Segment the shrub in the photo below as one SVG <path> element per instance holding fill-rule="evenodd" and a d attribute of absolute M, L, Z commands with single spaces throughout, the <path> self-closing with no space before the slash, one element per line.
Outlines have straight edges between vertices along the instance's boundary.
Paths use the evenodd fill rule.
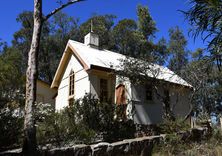
<path fill-rule="evenodd" d="M 119 121 L 114 119 L 114 115 L 116 114 L 117 106 L 109 102 L 102 103 L 92 95 L 91 94 L 87 94 L 82 98 L 84 99 L 77 100 L 74 104 L 72 110 L 75 115 L 74 115 L 81 124 L 86 126 L 94 131 L 98 134 L 102 134 L 103 140 L 106 141 L 110 142 L 127 138 L 131 138 L 134 137 L 135 129 L 135 125 L 134 127 L 133 121 L 129 120 Z"/>
<path fill-rule="evenodd" d="M 20 116 L 15 114 L 15 109 L 5 108 L 0 110 L 0 146 L 0 150 L 6 150 L 4 149 L 14 148 L 21 145 L 22 141 L 22 136 L 23 120 L 24 122 L 23 117 Z"/>
<path fill-rule="evenodd" d="M 109 127 L 111 128 L 107 128 L 104 132 L 104 140 L 110 142 L 118 141 L 121 140 L 125 139 L 134 138 L 136 130 L 136 128 L 133 121 L 131 120 L 124 120 L 122 121 L 114 120 Z"/>
<path fill-rule="evenodd" d="M 91 139 L 94 137 L 95 133 L 94 131 L 90 129 L 86 126 L 80 123 L 76 123 L 75 118 L 72 118 L 71 111 L 69 108 L 66 108 L 60 112 L 57 112 L 49 114 L 44 120 L 45 121 L 38 122 L 37 131 L 37 139 L 40 145 L 43 145 L 49 143 L 58 146 L 62 146 L 65 144 L 87 143 L 91 142 Z"/>
<path fill-rule="evenodd" d="M 159 123 L 159 127 L 158 125 L 160 133 L 165 134 L 170 134 L 179 132 L 184 131 L 186 131 L 190 129 L 190 125 L 181 119 L 179 118 L 174 121 L 167 118 L 166 117 L 160 125 Z"/>
<path fill-rule="evenodd" d="M 120 122 L 114 119 L 115 109 L 115 105 L 108 103 L 102 103 L 96 98 L 90 94 L 86 94 L 83 98 L 78 100 L 74 101 L 73 105 L 65 108 L 59 112 L 48 111 L 48 113 L 44 108 L 44 113 L 39 113 L 41 114 L 37 123 L 37 135 L 39 142 L 39 144 L 43 145 L 49 143 L 55 144 L 56 146 L 60 146 L 66 144 L 87 143 L 91 143 L 95 141 L 114 141 L 134 137 L 135 130 L 134 125 L 132 121 L 122 121 Z"/>
<path fill-rule="evenodd" d="M 112 124 L 115 111 L 115 105 L 110 102 L 104 102 L 102 103 L 92 95 L 90 94 L 86 94 L 83 98 L 76 101 L 74 103 L 72 107 L 70 107 L 71 112 L 72 110 L 73 118 L 77 119 L 80 124 L 86 125 L 91 129 L 95 130 L 97 132 L 102 132 L 110 128 L 111 123 Z"/>

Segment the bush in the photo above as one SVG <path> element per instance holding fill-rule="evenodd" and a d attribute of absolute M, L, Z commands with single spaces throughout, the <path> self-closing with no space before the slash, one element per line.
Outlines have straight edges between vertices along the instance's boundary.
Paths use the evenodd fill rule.
<path fill-rule="evenodd" d="M 47 108 L 43 109 L 45 113 L 40 113 L 42 116 L 37 124 L 38 125 L 37 130 L 37 135 L 39 142 L 42 146 L 43 144 L 52 143 L 58 146 L 66 144 L 86 143 L 90 143 L 98 141 L 110 141 L 108 142 L 134 137 L 135 127 L 132 121 L 124 121 L 120 122 L 114 119 L 115 110 L 115 105 L 108 103 L 102 103 L 96 98 L 90 94 L 87 94 L 81 99 L 76 100 L 72 106 L 64 108 L 62 111 L 56 113 L 49 111 L 46 113 Z"/>
<path fill-rule="evenodd" d="M 159 124 L 159 132 L 162 134 L 170 134 L 179 132 L 184 131 L 186 131 L 190 129 L 190 125 L 181 119 L 179 119 L 179 118 L 174 121 L 169 119 L 165 118 L 161 124 Z"/>
<path fill-rule="evenodd" d="M 66 108 L 60 112 L 57 112 L 49 114 L 43 121 L 37 123 L 37 139 L 39 144 L 42 145 L 49 143 L 56 146 L 62 146 L 66 144 L 87 143 L 91 142 L 91 139 L 95 136 L 95 132 L 91 129 L 81 123 L 76 123 L 75 118 L 72 118 L 72 112 L 73 111 L 68 108 Z"/>
<path fill-rule="evenodd" d="M 24 122 L 23 117 L 21 117 L 15 114 L 15 110 L 13 109 L 5 108 L 0 110 L 0 146 L 0 150 L 4 150 L 17 147 L 21 145 L 22 141 L 22 138 L 23 120 Z"/>
<path fill-rule="evenodd" d="M 211 155 L 220 156 L 222 152 L 221 143 L 222 145 L 222 134 L 221 130 L 215 127 L 214 129 L 213 127 L 212 135 L 206 138 L 204 136 L 201 140 L 197 141 L 191 140 L 193 139 L 189 137 L 189 135 L 187 139 L 181 139 L 181 135 L 180 135 L 176 133 L 166 135 L 166 137 L 163 142 L 160 143 L 162 144 L 156 145 L 154 146 L 153 153 L 154 156 L 157 155 L 165 155 L 169 156 L 174 155 L 189 155 L 194 156 Z"/>
<path fill-rule="evenodd" d="M 134 138 L 135 136 L 136 128 L 133 121 L 131 120 L 124 120 L 122 121 L 114 120 L 109 127 L 111 128 L 107 128 L 104 132 L 104 141 L 111 142 L 118 141 L 120 140 Z"/>
<path fill-rule="evenodd" d="M 95 130 L 97 132 L 101 132 L 105 131 L 110 128 L 110 125 L 112 125 L 113 120 L 115 112 L 115 105 L 110 102 L 108 103 L 102 102 L 104 103 L 99 102 L 99 100 L 95 98 L 96 97 L 90 94 L 86 94 L 83 98 L 76 101 L 74 103 L 72 107 L 70 107 L 70 109 L 72 112 L 73 118 L 77 118 L 75 119 L 80 123 L 87 126 L 91 129 Z"/>

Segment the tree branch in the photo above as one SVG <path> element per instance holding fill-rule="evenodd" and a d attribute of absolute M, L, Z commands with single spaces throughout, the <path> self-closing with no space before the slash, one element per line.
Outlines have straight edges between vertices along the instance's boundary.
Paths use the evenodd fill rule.
<path fill-rule="evenodd" d="M 43 22 L 48 20 L 51 16 L 55 14 L 64 8 L 72 4 L 82 1 L 85 1 L 83 0 L 71 0 L 66 3 L 60 6 L 52 11 L 44 17 L 43 18 Z"/>

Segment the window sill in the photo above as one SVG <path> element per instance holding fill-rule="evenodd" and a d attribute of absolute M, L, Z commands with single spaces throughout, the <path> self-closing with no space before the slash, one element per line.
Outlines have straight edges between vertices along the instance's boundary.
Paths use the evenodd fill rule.
<path fill-rule="evenodd" d="M 74 95 L 70 95 L 68 98 L 68 100 L 73 99 L 74 99 Z"/>

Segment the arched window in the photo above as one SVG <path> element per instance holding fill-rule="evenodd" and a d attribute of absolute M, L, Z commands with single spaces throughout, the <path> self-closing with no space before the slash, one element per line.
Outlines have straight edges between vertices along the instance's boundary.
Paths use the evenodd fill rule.
<path fill-rule="evenodd" d="M 74 90 L 75 80 L 75 76 L 74 71 L 71 71 L 69 77 L 69 96 L 73 96 L 74 94 Z"/>

